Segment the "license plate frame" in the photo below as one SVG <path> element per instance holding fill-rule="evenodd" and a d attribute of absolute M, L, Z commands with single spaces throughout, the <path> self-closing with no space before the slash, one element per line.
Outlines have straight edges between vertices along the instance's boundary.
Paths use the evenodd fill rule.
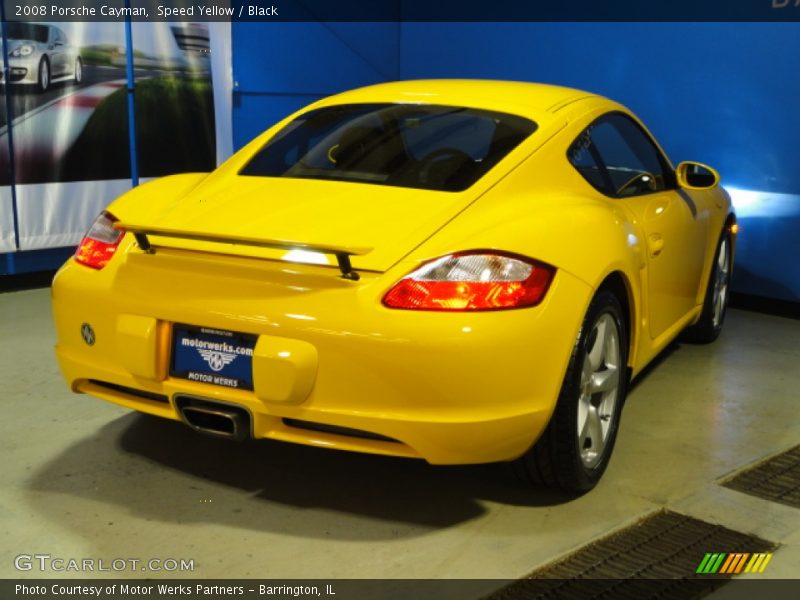
<path fill-rule="evenodd" d="M 227 388 L 250 390 L 254 390 L 252 363 L 254 351 L 258 336 L 252 334 L 174 323 L 172 329 L 170 369 L 171 377 Z"/>

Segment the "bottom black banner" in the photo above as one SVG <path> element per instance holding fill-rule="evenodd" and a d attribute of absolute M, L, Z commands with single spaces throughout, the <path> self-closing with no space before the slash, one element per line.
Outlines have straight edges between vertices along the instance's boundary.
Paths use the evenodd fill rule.
<path fill-rule="evenodd" d="M 195 580 L 32 579 L 28 580 L 0 580 L 0 599 L 24 598 L 61 600 L 83 598 L 106 600 L 163 600 L 179 598 L 185 600 L 215 600 L 234 598 L 243 600 L 270 599 L 324 598 L 328 600 L 462 600 L 499 599 L 506 600 L 559 599 L 565 592 L 570 599 L 633 597 L 640 599 L 664 597 L 663 592 L 681 580 L 634 579 L 616 580 L 582 580 L 579 594 L 572 580 L 527 580 L 525 586 L 516 585 L 514 581 L 477 579 L 463 580 L 430 580 L 374 579 L 352 580 Z M 699 586 L 695 593 L 681 598 L 701 598 L 711 593 L 720 600 L 750 599 L 759 595 L 773 599 L 795 599 L 800 597 L 800 580 L 729 580 L 722 585 Z M 636 591 L 635 597 L 627 594 Z"/>

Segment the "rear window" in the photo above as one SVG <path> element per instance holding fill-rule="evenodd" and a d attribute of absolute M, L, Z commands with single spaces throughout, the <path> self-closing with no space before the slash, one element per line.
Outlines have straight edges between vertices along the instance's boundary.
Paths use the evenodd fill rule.
<path fill-rule="evenodd" d="M 326 179 L 445 191 L 461 191 L 471 186 L 514 148 L 536 130 L 534 121 L 508 114 L 461 107 L 407 104 L 355 104 L 327 107 L 308 112 L 291 122 L 265 145 L 239 173 L 248 176 Z"/>

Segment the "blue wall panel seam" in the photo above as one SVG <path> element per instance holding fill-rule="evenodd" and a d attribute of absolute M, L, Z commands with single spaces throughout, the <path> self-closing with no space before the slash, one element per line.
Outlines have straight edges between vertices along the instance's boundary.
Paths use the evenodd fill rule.
<path fill-rule="evenodd" d="M 337 40 L 366 65 L 376 73 L 380 77 L 385 80 L 391 79 L 391 76 L 384 72 L 380 67 L 375 65 L 351 45 L 325 22 L 319 23 Z"/>

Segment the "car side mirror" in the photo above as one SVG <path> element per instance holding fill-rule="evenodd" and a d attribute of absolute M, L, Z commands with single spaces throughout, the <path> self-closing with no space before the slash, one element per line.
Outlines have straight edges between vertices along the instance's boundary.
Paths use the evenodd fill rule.
<path fill-rule="evenodd" d="M 684 161 L 677 166 L 676 173 L 677 180 L 680 187 L 692 190 L 706 190 L 716 187 L 720 181 L 720 177 L 717 171 L 710 167 L 700 163 L 688 161 Z"/>

